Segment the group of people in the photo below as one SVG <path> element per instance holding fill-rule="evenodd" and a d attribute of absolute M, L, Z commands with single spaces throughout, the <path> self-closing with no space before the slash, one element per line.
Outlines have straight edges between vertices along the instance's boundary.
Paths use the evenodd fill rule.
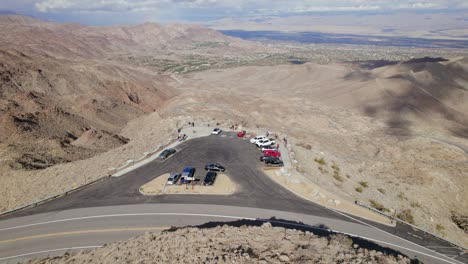
<path fill-rule="evenodd" d="M 182 141 L 187 139 L 187 135 L 185 134 L 179 134 L 177 138 L 177 140 Z"/>

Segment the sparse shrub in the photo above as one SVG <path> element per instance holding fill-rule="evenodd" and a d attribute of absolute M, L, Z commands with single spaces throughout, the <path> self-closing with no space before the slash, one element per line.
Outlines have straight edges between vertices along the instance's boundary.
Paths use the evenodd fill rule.
<path fill-rule="evenodd" d="M 386 190 L 382 188 L 378 188 L 377 190 L 383 194 L 386 194 Z"/>
<path fill-rule="evenodd" d="M 328 172 L 324 167 L 320 166 L 318 168 L 322 174 L 327 174 Z"/>
<path fill-rule="evenodd" d="M 360 181 L 359 183 L 362 187 L 367 188 L 368 188 L 368 182 L 364 181 Z"/>
<path fill-rule="evenodd" d="M 347 174 L 346 175 L 347 178 L 351 178 L 351 175 Z"/>
<path fill-rule="evenodd" d="M 327 164 L 323 157 L 319 159 L 315 158 L 314 161 L 323 166 L 325 166 Z"/>
<path fill-rule="evenodd" d="M 334 177 L 337 181 L 342 182 L 344 181 L 344 178 L 340 175 L 335 173 L 334 176 Z"/>
<path fill-rule="evenodd" d="M 411 224 L 414 224 L 414 219 L 412 213 L 410 209 L 404 209 L 396 215 L 398 218 Z"/>
<path fill-rule="evenodd" d="M 372 207 L 380 211 L 385 212 L 390 212 L 390 210 L 388 208 L 384 207 L 384 205 L 374 200 L 369 200 L 370 203 Z"/>
<path fill-rule="evenodd" d="M 443 225 L 439 224 L 436 225 L 436 230 L 441 233 L 443 233 L 445 229 L 445 227 Z"/>
<path fill-rule="evenodd" d="M 363 188 L 361 187 L 356 187 L 355 190 L 360 193 L 364 192 L 363 191 Z"/>
<path fill-rule="evenodd" d="M 414 201 L 409 204 L 413 207 L 419 207 L 417 208 L 421 207 L 421 204 L 419 202 L 415 201 Z"/>
<path fill-rule="evenodd" d="M 402 192 L 401 191 L 398 195 L 398 199 L 399 198 L 403 200 L 407 200 L 407 199 L 406 195 Z"/>
<path fill-rule="evenodd" d="M 334 170 L 339 172 L 340 170 L 339 166 L 337 164 L 333 163 L 331 167 L 333 168 L 331 169 L 335 169 Z"/>

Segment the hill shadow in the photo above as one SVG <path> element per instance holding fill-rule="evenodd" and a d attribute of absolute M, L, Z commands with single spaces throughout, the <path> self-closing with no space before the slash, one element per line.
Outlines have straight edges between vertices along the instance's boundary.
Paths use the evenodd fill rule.
<path fill-rule="evenodd" d="M 444 65 L 437 62 L 446 60 L 441 58 L 422 58 L 401 63 L 405 65 L 395 67 L 406 67 L 406 72 L 388 77 L 387 79 L 393 79 L 397 81 L 401 81 L 405 85 L 409 86 L 401 92 L 392 92 L 392 87 L 388 87 L 385 92 L 386 97 L 383 103 L 377 104 L 370 102 L 363 106 L 364 113 L 369 116 L 374 117 L 383 113 L 386 119 L 387 133 L 396 136 L 410 136 L 413 123 L 409 116 L 414 116 L 423 121 L 430 121 L 435 115 L 440 116 L 452 123 L 446 130 L 455 136 L 468 139 L 468 115 L 457 110 L 455 106 L 450 104 L 454 97 L 463 97 L 467 90 L 458 80 L 468 83 L 468 72 L 458 64 L 452 64 Z M 344 76 L 345 81 L 350 76 Z M 462 63 L 468 63 L 466 59 Z"/>

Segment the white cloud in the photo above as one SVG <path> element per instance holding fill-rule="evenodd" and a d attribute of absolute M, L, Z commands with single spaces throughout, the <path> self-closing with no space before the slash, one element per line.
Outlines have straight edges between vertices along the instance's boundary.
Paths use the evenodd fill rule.
<path fill-rule="evenodd" d="M 305 0 L 301 1 L 297 0 L 259 0 L 255 1 L 241 0 L 41 0 L 36 3 L 36 7 L 40 12 L 63 11 L 96 11 L 119 12 L 130 12 L 147 11 L 166 8 L 201 9 L 218 9 L 222 12 L 227 11 L 224 9 L 232 9 L 249 13 L 265 12 L 269 13 L 296 12 L 331 11 L 345 11 L 378 10 L 413 9 L 453 9 L 465 7 L 467 6 L 466 0 L 331 0 L 327 1 L 317 0 Z"/>

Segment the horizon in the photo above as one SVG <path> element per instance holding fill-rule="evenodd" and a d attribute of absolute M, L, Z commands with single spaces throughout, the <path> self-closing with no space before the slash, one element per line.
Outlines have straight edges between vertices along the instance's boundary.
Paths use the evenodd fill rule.
<path fill-rule="evenodd" d="M 290 1 L 276 1 L 272 3 L 264 0 L 257 1 L 205 0 L 190 1 L 186 0 L 161 0 L 133 1 L 126 0 L 118 1 L 101 0 L 97 1 L 55 0 L 22 0 L 11 2 L 0 0 L 0 14 L 13 14 L 27 16 L 52 22 L 69 23 L 79 23 L 85 25 L 99 26 L 118 25 L 133 25 L 142 24 L 146 22 L 167 23 L 177 22 L 182 23 L 205 23 L 222 19 L 261 20 L 261 18 L 307 17 L 322 16 L 352 16 L 357 17 L 379 15 L 397 15 L 401 14 L 432 15 L 442 14 L 446 15 L 455 14 L 462 15 L 461 19 L 468 21 L 468 2 L 457 0 L 434 0 L 424 1 L 414 0 L 406 1 L 402 0 L 394 1 L 380 0 L 376 1 L 366 0 L 359 1 L 341 0 L 335 0 L 324 3 L 315 0 L 301 1 L 296 0 Z"/>

